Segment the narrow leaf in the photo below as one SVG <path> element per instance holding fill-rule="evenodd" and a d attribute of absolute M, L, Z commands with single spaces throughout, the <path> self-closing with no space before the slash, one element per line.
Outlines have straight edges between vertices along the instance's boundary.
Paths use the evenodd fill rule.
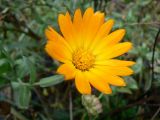
<path fill-rule="evenodd" d="M 12 85 L 14 96 L 14 100 L 17 106 L 22 109 L 27 109 L 28 108 L 31 97 L 31 91 L 30 87 L 24 84 L 22 84 L 17 82 L 13 82 L 11 83 Z"/>
<path fill-rule="evenodd" d="M 36 84 L 36 85 L 40 85 L 42 87 L 46 87 L 55 85 L 60 83 L 64 81 L 64 76 L 62 75 L 53 75 L 55 76 L 51 76 L 49 77 L 43 78 L 37 83 Z"/>

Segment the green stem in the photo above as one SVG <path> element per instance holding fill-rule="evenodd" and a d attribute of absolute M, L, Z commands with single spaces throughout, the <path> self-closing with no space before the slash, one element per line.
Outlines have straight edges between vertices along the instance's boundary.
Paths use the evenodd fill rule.
<path fill-rule="evenodd" d="M 98 99 L 101 99 L 102 98 L 104 94 L 102 92 L 98 97 Z"/>

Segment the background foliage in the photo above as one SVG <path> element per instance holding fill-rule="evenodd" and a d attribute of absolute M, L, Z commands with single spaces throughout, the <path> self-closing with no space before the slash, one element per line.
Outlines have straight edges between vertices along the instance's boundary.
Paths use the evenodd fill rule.
<path fill-rule="evenodd" d="M 160 51 L 160 37 L 155 38 L 160 27 L 160 0 L 25 0 L 0 0 L 0 120 L 46 120 L 63 120 L 72 119 L 72 117 L 77 120 L 79 119 L 84 120 L 116 120 L 118 119 L 123 120 L 127 119 L 128 120 L 136 119 L 140 120 L 155 119 L 160 119 Z M 123 59 L 132 60 L 136 61 L 136 63 L 133 67 L 135 74 L 130 77 L 125 78 L 128 85 L 127 87 L 118 88 L 113 87 L 113 95 L 103 95 L 96 91 L 94 93 L 99 99 L 103 109 L 103 112 L 94 116 L 87 112 L 81 101 L 81 96 L 77 91 L 73 83 L 67 82 L 63 82 L 55 86 L 43 88 L 46 84 L 41 87 L 36 84 L 40 81 L 40 79 L 54 75 L 58 64 L 57 62 L 52 60 L 44 51 L 44 46 L 46 42 L 46 39 L 44 35 L 44 31 L 49 24 L 58 30 L 57 17 L 59 13 L 65 13 L 68 9 L 73 15 L 75 8 L 80 8 L 84 11 L 88 6 L 92 6 L 95 10 L 99 10 L 106 13 L 106 19 L 113 18 L 116 22 L 113 29 L 125 28 L 127 31 L 124 41 L 131 40 L 134 45 L 134 49 L 124 56 Z M 155 52 L 153 52 L 155 40 L 156 41 Z"/>

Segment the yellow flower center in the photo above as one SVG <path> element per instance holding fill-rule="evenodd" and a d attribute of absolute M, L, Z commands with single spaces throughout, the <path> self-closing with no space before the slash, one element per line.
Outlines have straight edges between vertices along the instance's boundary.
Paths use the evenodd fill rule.
<path fill-rule="evenodd" d="M 86 71 L 93 67 L 95 59 L 95 56 L 88 51 L 83 49 L 80 49 L 76 50 L 73 54 L 72 58 L 72 62 L 76 68 L 82 71 Z"/>

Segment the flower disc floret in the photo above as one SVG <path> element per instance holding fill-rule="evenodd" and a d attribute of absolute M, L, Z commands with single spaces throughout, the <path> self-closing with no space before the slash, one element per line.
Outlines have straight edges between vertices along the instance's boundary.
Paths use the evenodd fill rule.
<path fill-rule="evenodd" d="M 79 49 L 77 50 L 73 53 L 72 60 L 73 63 L 76 68 L 82 71 L 87 71 L 91 68 L 93 68 L 95 60 L 95 59 L 94 55 L 90 52 L 86 50 L 82 49 Z"/>

